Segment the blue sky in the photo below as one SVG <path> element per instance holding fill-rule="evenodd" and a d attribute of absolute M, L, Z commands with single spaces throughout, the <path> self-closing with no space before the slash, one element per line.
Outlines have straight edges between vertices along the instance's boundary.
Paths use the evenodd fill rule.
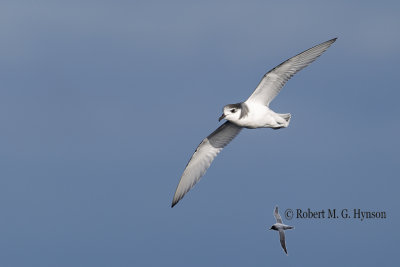
<path fill-rule="evenodd" d="M 396 246 L 400 240 L 399 226 L 399 153 L 400 143 L 398 70 L 400 39 L 398 34 L 400 5 L 395 1 L 376 2 L 372 1 L 275 1 L 201 1 L 2 1 L 0 5 L 0 214 L 0 266 L 277 266 L 389 265 L 397 261 Z M 245 100 L 256 86 L 264 73 L 288 58 L 310 47 L 337 36 L 337 42 L 318 60 L 291 79 L 271 105 L 276 112 L 292 114 L 291 127 L 277 131 L 268 129 L 244 130 L 216 159 L 204 177 L 175 208 L 170 208 L 172 197 L 185 165 L 198 144 L 220 124 L 217 120 L 224 105 Z M 271 212 L 276 204 L 282 209 L 359 209 L 386 212 L 388 218 L 381 220 L 283 220 L 297 228 L 287 233 L 288 258 L 281 250 L 277 233 L 266 230 L 275 222 Z"/>

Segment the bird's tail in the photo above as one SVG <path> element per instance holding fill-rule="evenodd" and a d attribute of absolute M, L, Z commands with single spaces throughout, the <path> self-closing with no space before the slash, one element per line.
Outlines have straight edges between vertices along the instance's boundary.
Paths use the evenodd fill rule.
<path fill-rule="evenodd" d="M 291 114 L 289 113 L 285 113 L 287 114 L 278 114 L 280 117 L 284 119 L 287 123 L 288 126 L 291 118 Z"/>
<path fill-rule="evenodd" d="M 283 118 L 283 121 L 277 120 L 277 124 L 279 124 L 275 127 L 272 127 L 272 129 L 276 130 L 282 128 L 288 127 L 291 117 L 291 114 L 289 113 L 285 113 L 287 114 L 277 114 L 282 120 Z"/>

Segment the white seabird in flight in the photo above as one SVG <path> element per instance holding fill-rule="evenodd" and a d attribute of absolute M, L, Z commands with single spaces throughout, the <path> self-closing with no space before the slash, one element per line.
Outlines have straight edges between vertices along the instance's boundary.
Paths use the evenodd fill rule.
<path fill-rule="evenodd" d="M 202 141 L 190 159 L 183 173 L 172 201 L 172 207 L 176 205 L 181 198 L 194 186 L 205 173 L 218 153 L 244 128 L 269 128 L 278 129 L 287 127 L 290 121 L 291 113 L 282 114 L 276 113 L 269 108 L 269 104 L 277 95 L 281 89 L 290 78 L 298 72 L 310 64 L 324 52 L 335 42 L 337 37 L 313 47 L 285 61 L 265 74 L 257 87 L 250 97 L 244 102 L 226 105 L 223 109 L 223 113 L 219 120 L 226 119 L 227 121 Z"/>
<path fill-rule="evenodd" d="M 292 226 L 287 225 L 283 224 L 282 219 L 278 211 L 278 206 L 276 206 L 274 211 L 274 215 L 276 219 L 276 223 L 275 224 L 271 226 L 270 230 L 275 230 L 279 232 L 280 240 L 281 245 L 285 253 L 287 254 L 287 253 L 284 230 L 294 229 L 294 227 Z"/>

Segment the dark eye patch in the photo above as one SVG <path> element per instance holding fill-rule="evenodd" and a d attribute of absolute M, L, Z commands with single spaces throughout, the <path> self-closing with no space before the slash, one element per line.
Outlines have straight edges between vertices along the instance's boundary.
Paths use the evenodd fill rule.
<path fill-rule="evenodd" d="M 237 111 L 234 109 L 229 110 L 232 112 L 230 113 L 235 113 Z"/>

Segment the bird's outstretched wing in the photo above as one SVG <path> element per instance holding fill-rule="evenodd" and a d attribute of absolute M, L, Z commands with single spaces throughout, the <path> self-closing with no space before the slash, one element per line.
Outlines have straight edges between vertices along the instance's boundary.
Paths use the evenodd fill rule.
<path fill-rule="evenodd" d="M 245 102 L 255 102 L 260 103 L 264 105 L 269 106 L 270 102 L 277 96 L 281 89 L 290 78 L 298 72 L 310 64 L 331 46 L 331 44 L 335 42 L 337 38 L 335 38 L 328 41 L 324 42 L 309 49 L 287 60 L 266 73 L 257 87 L 250 97 Z"/>
<path fill-rule="evenodd" d="M 278 206 L 276 206 L 274 211 L 274 215 L 276 219 L 277 223 L 281 223 L 282 225 L 282 219 L 278 211 Z"/>
<path fill-rule="evenodd" d="M 227 121 L 217 129 L 201 142 L 192 156 L 187 165 L 183 173 L 179 183 L 176 190 L 172 203 L 172 207 L 176 205 L 181 198 L 196 184 L 205 173 L 218 153 L 239 133 L 242 128 L 228 121 Z"/>
<path fill-rule="evenodd" d="M 286 254 L 287 254 L 287 251 L 285 241 L 285 237 L 284 230 L 280 229 L 279 231 L 280 241 L 282 247 Z"/>

